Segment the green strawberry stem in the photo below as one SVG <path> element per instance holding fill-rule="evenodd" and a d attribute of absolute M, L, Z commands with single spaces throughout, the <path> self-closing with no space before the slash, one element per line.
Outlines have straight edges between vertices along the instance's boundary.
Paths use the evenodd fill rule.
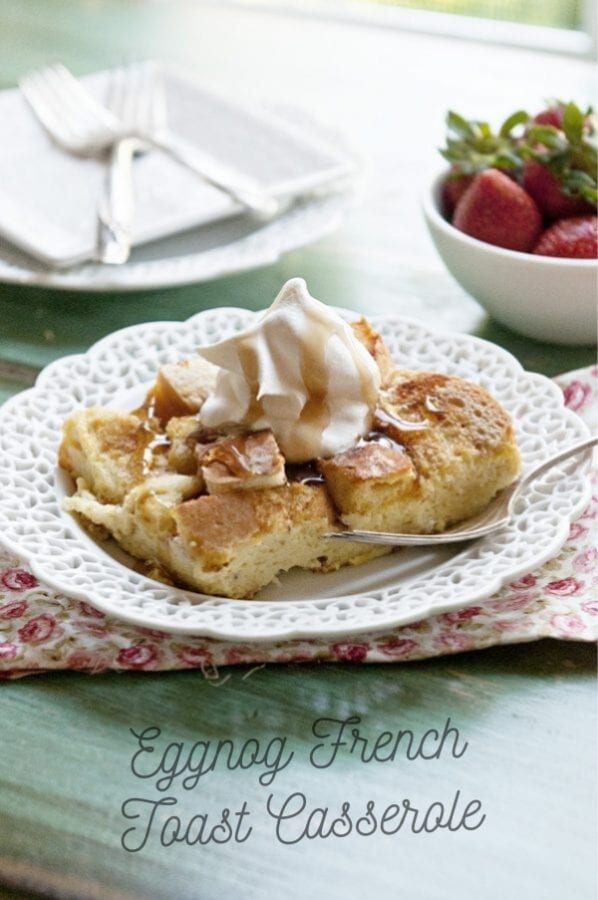
<path fill-rule="evenodd" d="M 445 148 L 440 151 L 444 158 L 450 162 L 457 174 L 468 175 L 476 174 L 489 168 L 497 168 L 511 173 L 521 171 L 523 162 L 516 151 L 516 141 L 512 133 L 516 127 L 529 121 L 529 116 L 523 111 L 519 111 L 510 116 L 502 125 L 498 134 L 494 134 L 488 123 L 479 121 L 468 121 L 454 111 L 449 111 L 447 117 L 448 136 Z"/>

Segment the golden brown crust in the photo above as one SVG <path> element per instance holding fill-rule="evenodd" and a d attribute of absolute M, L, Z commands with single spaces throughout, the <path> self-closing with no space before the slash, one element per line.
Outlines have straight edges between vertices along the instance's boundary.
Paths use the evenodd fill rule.
<path fill-rule="evenodd" d="M 415 475 L 412 463 L 407 455 L 377 441 L 363 443 L 328 459 L 318 460 L 318 468 L 324 475 L 327 481 L 337 472 L 343 472 L 350 481 L 360 482 L 392 477 L 411 480 Z"/>
<path fill-rule="evenodd" d="M 121 501 L 133 484 L 140 482 L 146 475 L 146 453 L 156 436 L 145 421 L 134 415 L 115 410 L 100 408 L 93 408 L 75 414 L 68 419 L 64 427 L 63 438 L 58 453 L 59 465 L 76 478 L 82 476 L 94 489 L 99 499 L 107 503 L 116 503 Z"/>
<path fill-rule="evenodd" d="M 196 452 L 209 495 L 241 489 L 247 491 L 283 485 L 286 481 L 285 462 L 271 430 L 265 429 L 254 432 L 223 436 L 207 444 L 197 443 Z"/>
<path fill-rule="evenodd" d="M 181 535 L 194 544 L 194 555 L 206 555 L 222 553 L 230 555 L 240 541 L 266 533 L 288 530 L 294 523 L 322 519 L 332 526 L 336 519 L 335 511 L 324 486 L 307 486 L 299 484 L 289 484 L 282 487 L 253 491 L 236 490 L 224 494 L 204 495 L 180 504 L 173 513 Z"/>
<path fill-rule="evenodd" d="M 481 455 L 502 445 L 514 443 L 514 435 L 510 418 L 500 405 L 482 387 L 458 377 L 426 372 L 402 373 L 386 393 L 381 406 L 398 421 L 388 423 L 385 429 L 389 436 L 404 446 L 422 477 L 433 475 L 448 457 Z M 412 426 L 424 422 L 426 427 L 420 430 Z M 402 427 L 402 421 L 409 424 Z"/>
<path fill-rule="evenodd" d="M 396 369 L 394 362 L 382 337 L 373 329 L 368 321 L 363 317 L 352 323 L 351 326 L 355 335 L 365 347 L 377 363 L 380 372 L 381 380 L 381 387 L 385 388 L 392 382 Z"/>
<path fill-rule="evenodd" d="M 370 530 L 423 533 L 439 531 L 482 510 L 497 492 L 512 482 L 519 470 L 519 457 L 510 420 L 505 411 L 483 388 L 457 377 L 425 372 L 398 372 L 389 389 L 382 392 L 380 407 L 374 418 L 374 430 L 392 441 L 385 453 L 389 471 L 370 477 L 360 477 L 368 471 L 368 456 L 357 448 L 320 465 L 344 523 L 349 527 Z M 390 465 L 394 453 L 396 460 L 407 460 L 402 469 Z M 354 464 L 362 455 L 363 469 Z M 382 455 L 369 451 L 375 459 Z"/>
<path fill-rule="evenodd" d="M 193 475 L 197 473 L 198 467 L 198 462 L 195 450 L 196 444 L 196 438 L 200 426 L 196 416 L 171 417 L 166 426 L 166 434 L 169 441 L 168 464 L 171 469 L 181 474 Z"/>
<path fill-rule="evenodd" d="M 217 371 L 216 367 L 200 357 L 164 365 L 159 371 L 156 382 L 147 397 L 144 406 L 162 422 L 166 422 L 172 418 L 192 415 L 198 412 L 209 393 L 213 390 Z"/>

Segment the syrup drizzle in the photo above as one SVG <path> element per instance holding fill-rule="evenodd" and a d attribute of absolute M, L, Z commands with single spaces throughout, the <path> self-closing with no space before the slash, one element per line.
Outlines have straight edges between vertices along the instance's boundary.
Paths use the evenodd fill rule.
<path fill-rule="evenodd" d="M 216 441 L 211 450 L 212 456 L 208 455 L 208 462 L 216 462 L 225 467 L 228 471 L 230 475 L 240 479 L 246 479 L 255 474 L 255 468 L 246 453 L 241 449 L 245 442 L 246 438 L 242 436 L 228 441 Z"/>
<path fill-rule="evenodd" d="M 372 430 L 359 442 L 359 446 L 362 446 L 367 443 L 377 443 L 387 448 L 400 452 L 404 452 L 404 446 L 383 431 L 379 430 Z"/>
<path fill-rule="evenodd" d="M 424 402 L 425 404 L 425 408 L 430 412 L 436 414 L 442 414 L 443 410 L 437 406 L 435 399 L 429 395 L 427 395 Z"/>
<path fill-rule="evenodd" d="M 147 423 L 144 423 L 144 430 L 154 435 L 147 445 L 144 447 L 142 455 L 142 466 L 144 475 L 148 475 L 154 467 L 158 456 L 163 456 L 171 446 L 171 442 L 166 434 L 156 433 L 149 427 Z"/>
<path fill-rule="evenodd" d="M 374 424 L 383 431 L 389 426 L 397 428 L 398 430 L 407 432 L 414 431 L 420 431 L 429 428 L 429 423 L 424 420 L 416 421 L 403 419 L 378 406 L 374 416 Z"/>
<path fill-rule="evenodd" d="M 286 468 L 287 481 L 304 484 L 322 484 L 325 480 L 323 475 L 318 471 L 314 462 L 309 462 L 304 464 L 288 464 Z"/>
<path fill-rule="evenodd" d="M 156 410 L 156 404 L 157 400 L 154 386 L 148 392 L 141 406 L 133 410 L 131 414 L 147 420 L 150 419 L 157 418 L 155 410 Z"/>

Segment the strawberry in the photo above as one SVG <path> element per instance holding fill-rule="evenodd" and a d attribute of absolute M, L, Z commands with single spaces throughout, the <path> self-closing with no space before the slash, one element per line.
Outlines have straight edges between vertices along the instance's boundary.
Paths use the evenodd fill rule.
<path fill-rule="evenodd" d="M 593 205 L 580 196 L 569 196 L 564 192 L 558 177 L 553 170 L 546 165 L 534 159 L 530 159 L 525 162 L 523 169 L 522 186 L 535 201 L 543 215 L 550 219 L 556 219 L 589 213 L 593 212 Z"/>
<path fill-rule="evenodd" d="M 542 224 L 541 215 L 533 199 L 516 183 L 508 176 L 496 169 L 487 169 L 477 175 L 458 203 L 453 220 L 453 226 L 473 237 L 485 242 L 508 249 L 526 252 L 532 249 L 541 230 Z"/>
<path fill-rule="evenodd" d="M 563 104 L 557 103 L 543 110 L 539 113 L 535 115 L 532 121 L 536 124 L 541 125 L 549 125 L 558 129 L 562 128 L 564 109 Z"/>
<path fill-rule="evenodd" d="M 474 175 L 461 175 L 457 167 L 451 167 L 450 171 L 443 183 L 441 197 L 443 214 L 450 220 L 459 201 L 473 180 Z"/>
<path fill-rule="evenodd" d="M 596 124 L 591 108 L 584 112 L 573 103 L 564 104 L 560 102 L 530 121 L 519 145 L 519 155 L 525 160 L 522 179 L 523 187 L 533 196 L 542 212 L 549 218 L 567 217 L 594 211 L 598 199 L 597 178 Z"/>
<path fill-rule="evenodd" d="M 541 235 L 533 250 L 534 254 L 547 256 L 586 259 L 592 259 L 598 257 L 598 217 L 594 215 L 583 215 L 559 220 L 546 229 Z"/>

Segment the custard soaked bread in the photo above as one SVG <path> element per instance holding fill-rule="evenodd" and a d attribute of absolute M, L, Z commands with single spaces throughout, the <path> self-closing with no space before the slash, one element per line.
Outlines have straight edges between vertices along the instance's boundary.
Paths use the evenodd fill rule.
<path fill-rule="evenodd" d="M 274 487 L 259 486 L 263 473 L 254 476 L 250 439 L 244 453 L 241 440 L 237 441 L 238 462 L 242 476 L 231 470 L 225 477 L 237 481 L 234 488 L 207 493 L 214 484 L 205 478 L 196 454 L 196 473 L 177 472 L 160 439 L 166 434 L 154 419 L 151 424 L 159 441 L 148 454 L 146 436 L 130 416 L 130 442 L 139 441 L 143 451 L 144 466 L 136 468 L 123 464 L 122 454 L 105 449 L 101 469 L 91 464 L 80 468 L 81 454 L 78 448 L 71 454 L 71 438 L 76 432 L 86 448 L 99 446 L 95 432 L 100 418 L 104 417 L 102 437 L 114 426 L 120 439 L 122 422 L 114 411 L 93 409 L 75 413 L 60 450 L 60 463 L 76 480 L 77 492 L 64 503 L 67 510 L 78 514 L 94 526 L 102 526 L 124 549 L 145 563 L 147 570 L 206 593 L 234 597 L 250 597 L 275 578 L 278 573 L 297 566 L 316 571 L 332 571 L 344 564 L 357 564 L 388 552 L 387 548 L 326 540 L 323 535 L 342 527 L 327 488 L 315 468 L 304 473 L 283 466 L 284 484 Z M 120 501 L 106 501 L 106 492 L 95 490 L 94 473 L 101 474 L 103 484 L 105 468 L 113 468 L 113 482 L 120 484 L 134 475 Z M 132 452 L 139 459 L 139 448 Z M 189 444 L 198 440 L 192 435 Z"/>
<path fill-rule="evenodd" d="M 350 327 L 307 295 L 302 281 L 290 281 L 262 322 L 272 329 L 270 334 L 255 330 L 228 340 L 216 367 L 216 345 L 199 351 L 207 357 L 164 367 L 141 409 L 131 413 L 99 408 L 78 411 L 66 422 L 58 461 L 76 480 L 77 490 L 64 506 L 92 527 L 101 527 L 156 576 L 209 594 L 249 598 L 281 573 L 295 566 L 325 572 L 391 552 L 390 548 L 326 539 L 325 534 L 345 528 L 422 533 L 439 531 L 482 510 L 497 492 L 515 480 L 520 464 L 509 416 L 485 390 L 458 377 L 396 369 L 382 340 L 363 319 Z M 327 315 L 331 314 L 333 341 L 326 344 Z M 312 335 L 311 350 L 294 338 Z M 276 329 L 268 315 L 284 314 Z M 280 333 L 283 337 L 283 351 L 275 345 Z"/>
<path fill-rule="evenodd" d="M 410 373 L 400 372 L 384 394 L 374 418 L 374 430 L 367 441 L 318 464 L 343 523 L 351 529 L 413 533 L 438 532 L 483 510 L 498 491 L 512 482 L 518 473 L 519 458 L 509 417 L 496 401 L 482 388 L 457 377 L 424 372 Z"/>

